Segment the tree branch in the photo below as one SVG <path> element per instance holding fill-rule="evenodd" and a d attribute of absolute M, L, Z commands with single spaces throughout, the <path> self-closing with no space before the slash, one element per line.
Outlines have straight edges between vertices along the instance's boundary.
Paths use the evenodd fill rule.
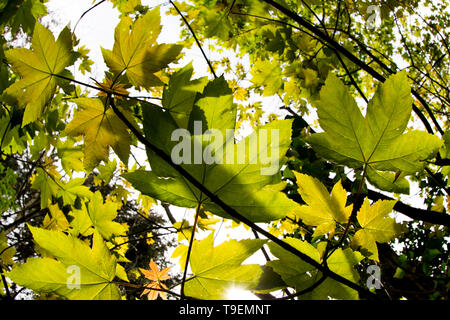
<path fill-rule="evenodd" d="M 382 83 L 386 81 L 386 78 L 377 71 L 354 55 L 326 33 L 321 30 L 292 11 L 278 3 L 272 0 L 261 0 L 270 5 L 298 23 L 300 25 L 307 29 L 318 37 L 324 40 L 327 44 L 327 45 L 336 50 L 356 65 L 365 71 L 374 78 Z M 413 89 L 411 91 L 414 96 L 425 108 L 436 127 L 438 131 L 442 134 L 444 133 L 433 113 L 424 99 Z M 429 133 L 433 133 L 433 130 L 428 122 L 427 118 L 423 114 L 419 108 L 413 104 L 413 110 L 423 123 Z"/>

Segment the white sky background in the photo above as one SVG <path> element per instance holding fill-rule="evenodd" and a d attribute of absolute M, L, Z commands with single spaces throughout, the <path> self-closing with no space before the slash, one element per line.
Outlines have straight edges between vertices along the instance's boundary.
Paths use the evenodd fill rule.
<path fill-rule="evenodd" d="M 75 67 L 70 68 L 76 79 L 82 81 L 94 84 L 90 76 L 101 82 L 104 76 L 104 72 L 107 68 L 103 60 L 100 48 L 112 49 L 114 42 L 114 30 L 119 20 L 119 11 L 113 7 L 111 2 L 106 1 L 86 14 L 76 27 L 75 33 L 80 42 L 80 46 L 83 45 L 90 49 L 89 57 L 94 62 L 91 73 L 84 75 Z M 83 13 L 95 3 L 91 0 L 50 0 L 47 4 L 49 15 L 43 19 L 44 25 L 49 24 L 56 36 L 69 22 L 71 31 Z M 181 19 L 177 16 L 162 14 L 161 15 L 163 29 L 158 39 L 159 43 L 173 43 L 179 40 Z M 210 74 L 206 71 L 208 67 L 198 47 L 194 44 L 190 50 L 183 50 L 187 53 L 177 66 L 183 66 L 192 60 L 195 74 L 194 78 Z M 416 195 L 420 191 L 417 185 L 411 185 L 411 195 L 401 197 L 402 201 L 424 208 L 423 201 Z M 222 241 L 228 237 L 237 238 L 241 235 L 252 236 L 248 231 L 240 229 L 230 234 L 222 226 L 219 237 Z M 272 112 L 281 105 L 278 98 L 265 98 L 263 104 L 266 111 Z M 185 209 L 177 209 L 172 206 L 175 217 L 180 221 L 185 218 L 192 223 L 193 214 L 187 213 Z M 219 55 L 207 49 L 210 43 L 207 39 L 203 44 L 203 48 L 210 60 L 219 60 Z M 166 2 L 162 1 L 142 0 L 142 4 L 153 7 Z M 132 148 L 133 153 L 137 153 L 140 159 L 139 151 L 142 156 L 139 162 L 142 164 L 146 158 L 145 152 Z M 246 295 L 232 296 L 236 299 L 253 298 L 252 294 Z M 264 264 L 265 260 L 261 253 L 256 259 L 256 263 Z M 165 216 L 164 210 L 158 206 L 157 211 Z M 248 61 L 243 61 L 244 66 L 249 69 Z M 399 65 L 404 66 L 402 62 L 398 61 Z M 421 123 L 417 123 L 418 127 L 422 127 Z M 234 61 L 232 55 L 229 60 Z M 315 117 L 315 112 L 310 116 Z"/>

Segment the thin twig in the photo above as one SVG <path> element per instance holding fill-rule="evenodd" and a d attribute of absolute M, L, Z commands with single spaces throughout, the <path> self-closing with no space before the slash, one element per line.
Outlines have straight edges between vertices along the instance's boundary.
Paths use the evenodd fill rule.
<path fill-rule="evenodd" d="M 217 78 L 217 76 L 211 63 L 205 53 L 194 31 L 185 17 L 179 9 L 172 0 L 169 0 L 169 1 L 178 13 L 190 31 L 200 50 L 203 56 L 209 67 L 212 74 L 213 74 L 214 78 Z"/>

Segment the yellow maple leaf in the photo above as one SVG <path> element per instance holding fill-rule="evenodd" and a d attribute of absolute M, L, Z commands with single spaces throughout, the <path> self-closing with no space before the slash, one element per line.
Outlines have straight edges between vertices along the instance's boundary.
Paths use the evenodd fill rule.
<path fill-rule="evenodd" d="M 131 84 L 137 87 L 143 87 L 147 89 L 154 86 L 160 86 L 165 83 L 155 74 L 177 58 L 182 48 L 180 45 L 168 44 L 157 44 L 156 41 L 161 30 L 160 17 L 160 9 L 156 8 L 140 16 L 133 22 L 131 18 L 127 17 L 122 19 L 115 29 L 114 39 L 115 39 L 114 45 L 112 50 L 101 48 L 104 59 L 106 64 L 115 75 L 123 74 Z"/>
<path fill-rule="evenodd" d="M 108 162 L 109 154 L 109 147 L 112 147 L 115 152 L 123 161 L 127 161 L 130 152 L 131 138 L 125 125 L 116 115 L 112 109 L 105 107 L 100 99 L 82 98 L 72 100 L 81 108 L 75 114 L 73 119 L 67 126 L 63 133 L 64 135 L 73 136 L 84 135 L 84 164 L 86 169 L 90 170 L 94 168 L 99 164 L 101 160 Z M 123 110 L 124 114 L 131 119 L 131 115 Z"/>
<path fill-rule="evenodd" d="M 346 192 L 343 188 L 341 182 L 336 183 L 332 190 L 331 195 L 323 184 L 319 180 L 307 175 L 294 172 L 297 179 L 298 190 L 300 195 L 307 205 L 303 205 L 296 208 L 293 213 L 306 224 L 312 226 L 317 226 L 313 235 L 316 236 L 327 234 L 327 233 L 334 234 L 337 223 L 347 223 L 352 211 L 353 205 L 346 206 L 347 196 Z"/>
<path fill-rule="evenodd" d="M 401 225 L 396 223 L 394 219 L 389 217 L 390 211 L 391 213 L 396 202 L 395 200 L 380 200 L 370 206 L 369 200 L 366 197 L 363 204 L 357 214 L 357 220 L 362 228 L 355 233 L 351 245 L 354 248 L 360 248 L 366 253 L 365 255 L 374 260 L 379 261 L 376 242 L 381 243 L 385 243 L 390 241 L 398 234 L 402 231 Z"/>
<path fill-rule="evenodd" d="M 55 41 L 53 33 L 38 22 L 35 26 L 31 43 L 33 49 L 19 48 L 11 49 L 5 52 L 5 57 L 15 72 L 22 77 L 20 80 L 15 82 L 4 91 L 4 98 L 11 104 L 16 104 L 21 108 L 25 108 L 22 124 L 23 126 L 38 119 L 42 114 L 45 107 L 50 101 L 56 91 L 57 85 L 56 75 L 64 74 L 65 68 L 73 64 L 76 58 L 72 49 L 72 39 L 70 29 L 65 27 Z"/>

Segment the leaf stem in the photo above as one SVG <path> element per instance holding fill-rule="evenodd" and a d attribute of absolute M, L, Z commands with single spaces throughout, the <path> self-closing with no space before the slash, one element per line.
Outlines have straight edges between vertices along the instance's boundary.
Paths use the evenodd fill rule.
<path fill-rule="evenodd" d="M 358 203 L 359 203 L 363 185 L 364 185 L 364 181 L 366 176 L 367 168 L 367 164 L 364 164 L 363 171 L 362 175 L 355 198 L 353 202 L 353 206 L 352 211 L 343 233 L 337 244 L 328 255 L 328 250 L 329 246 L 327 245 L 324 255 L 324 260 L 326 263 L 326 261 L 334 252 L 334 251 L 342 245 L 349 230 L 349 228 L 352 222 L 355 218 L 358 210 Z"/>

